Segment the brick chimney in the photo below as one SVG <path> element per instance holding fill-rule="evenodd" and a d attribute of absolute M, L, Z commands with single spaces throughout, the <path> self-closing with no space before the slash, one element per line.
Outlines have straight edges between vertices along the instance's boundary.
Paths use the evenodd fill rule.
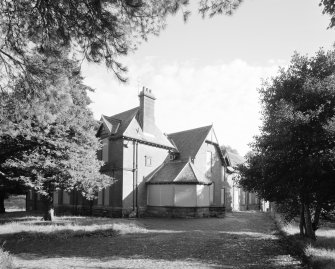
<path fill-rule="evenodd" d="M 140 101 L 139 121 L 141 125 L 143 132 L 146 133 L 152 134 L 155 127 L 155 123 L 154 108 L 156 98 L 155 97 L 150 89 L 143 87 L 143 88 L 139 95 Z"/>

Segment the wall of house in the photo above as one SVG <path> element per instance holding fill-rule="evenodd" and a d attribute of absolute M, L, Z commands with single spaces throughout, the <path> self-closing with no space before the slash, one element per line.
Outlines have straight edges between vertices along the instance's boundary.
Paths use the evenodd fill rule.
<path fill-rule="evenodd" d="M 122 193 L 123 183 L 122 185 L 123 179 L 123 162 L 122 158 L 123 156 L 124 142 L 122 138 L 117 140 L 109 140 L 108 155 L 108 159 L 106 167 L 106 173 L 115 179 L 113 183 L 108 189 L 110 189 L 104 193 L 104 201 L 103 205 L 120 209 L 122 208 Z"/>
<path fill-rule="evenodd" d="M 196 203 L 198 207 L 199 206 L 209 206 L 210 204 L 210 187 L 207 185 L 196 185 L 197 199 Z"/>
<path fill-rule="evenodd" d="M 174 201 L 174 206 L 179 207 L 196 207 L 197 205 L 197 195 L 196 185 L 175 185 L 174 188 L 175 192 Z"/>
<path fill-rule="evenodd" d="M 213 182 L 213 206 L 222 206 L 226 202 L 221 200 L 221 189 L 225 188 L 224 182 L 225 180 L 224 172 L 222 164 L 220 158 L 214 145 L 204 142 L 200 148 L 194 160 L 194 165 L 197 170 L 204 175 Z M 208 154 L 210 151 L 212 158 L 211 162 L 208 161 Z"/>
<path fill-rule="evenodd" d="M 168 150 L 136 142 L 132 141 L 128 141 L 127 147 L 124 147 L 123 156 L 124 169 L 123 174 L 123 187 L 122 194 L 123 208 L 125 211 L 130 210 L 133 208 L 134 199 L 136 199 L 136 190 L 134 194 L 133 185 L 133 171 L 132 173 L 134 158 L 133 160 L 134 152 L 134 147 L 137 145 L 137 203 L 140 210 L 145 210 L 147 203 L 147 191 L 145 182 L 150 174 L 161 165 L 168 156 Z"/>
<path fill-rule="evenodd" d="M 230 174 L 226 173 L 226 180 L 224 184 L 226 191 L 226 210 L 228 211 L 232 211 L 232 210 L 236 211 L 240 210 L 239 205 L 240 204 L 239 201 L 239 188 L 237 187 L 235 182 L 234 179 L 235 174 Z"/>
<path fill-rule="evenodd" d="M 226 187 L 231 197 L 231 199 L 229 203 L 227 203 L 227 211 L 233 210 L 234 211 L 256 210 L 261 210 L 262 201 L 260 201 L 255 193 L 246 192 L 241 189 L 234 181 L 234 177 L 238 176 L 236 174 L 229 174 L 227 177 L 227 187 Z"/>
<path fill-rule="evenodd" d="M 163 206 L 186 207 L 208 207 L 210 204 L 210 187 L 207 185 L 185 184 L 151 184 L 147 186 L 148 206 Z"/>
<path fill-rule="evenodd" d="M 148 199 L 147 200 L 147 204 L 150 206 L 173 206 L 174 204 L 174 186 L 170 184 L 164 184 L 162 185 L 156 184 L 154 185 L 147 185 L 147 195 Z"/>
<path fill-rule="evenodd" d="M 239 189 L 239 194 L 240 192 L 239 199 L 239 210 L 243 211 L 250 210 L 260 210 L 261 208 L 261 204 L 255 193 L 246 192 L 241 189 Z"/>

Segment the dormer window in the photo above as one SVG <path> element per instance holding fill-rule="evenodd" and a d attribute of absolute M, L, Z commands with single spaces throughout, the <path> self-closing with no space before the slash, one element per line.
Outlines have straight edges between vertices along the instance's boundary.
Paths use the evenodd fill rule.
<path fill-rule="evenodd" d="M 179 153 L 177 152 L 169 152 L 169 160 L 172 161 L 178 159 L 179 155 Z"/>

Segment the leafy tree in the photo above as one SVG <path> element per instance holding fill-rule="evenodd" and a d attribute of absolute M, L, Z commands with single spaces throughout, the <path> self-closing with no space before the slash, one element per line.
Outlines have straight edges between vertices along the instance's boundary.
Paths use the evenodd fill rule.
<path fill-rule="evenodd" d="M 2 74 L 0 78 L 1 86 L 4 87 L 11 82 L 10 76 L 15 76 L 26 71 L 27 58 L 32 51 L 38 49 L 42 50 L 51 44 L 55 47 L 70 47 L 77 59 L 85 59 L 89 61 L 98 63 L 102 62 L 113 71 L 119 80 L 126 81 L 125 75 L 126 67 L 121 64 L 120 57 L 135 49 L 141 40 L 146 40 L 150 34 L 156 35 L 164 28 L 166 17 L 170 14 L 174 14 L 182 8 L 185 20 L 190 13 L 187 9 L 188 0 L 170 0 L 166 1 L 142 0 L 28 0 L 14 1 L 10 0 L 2 0 L 0 4 L 0 29 L 2 36 L 0 43 L 0 70 Z M 199 6 L 199 11 L 204 16 L 224 13 L 230 15 L 237 7 L 242 0 L 201 0 Z"/>
<path fill-rule="evenodd" d="M 53 192 L 62 189 L 69 191 L 75 189 L 81 192 L 86 198 L 92 199 L 97 191 L 111 183 L 111 178 L 100 174 L 100 168 L 103 163 L 97 160 L 96 152 L 101 146 L 95 135 L 96 123 L 88 106 L 90 102 L 87 92 L 93 90 L 82 83 L 82 78 L 78 69 L 78 63 L 68 59 L 67 53 L 50 48 L 40 51 L 30 58 L 27 67 L 33 76 L 27 77 L 23 76 L 18 79 L 11 89 L 0 93 L 1 110 L 0 119 L 1 132 L 0 137 L 0 147 L 7 149 L 0 153 L 0 173 L 12 184 L 19 183 L 25 187 L 32 188 L 44 198 L 46 206 L 45 220 L 53 219 Z M 36 86 L 31 88 L 31 83 Z"/>
<path fill-rule="evenodd" d="M 300 233 L 315 239 L 315 231 L 318 227 L 320 212 L 335 201 L 335 183 L 334 179 L 335 171 L 335 51 L 326 52 L 321 50 L 313 57 L 302 56 L 296 53 L 292 58 L 290 66 L 286 69 L 281 69 L 278 75 L 265 83 L 260 90 L 262 106 L 263 122 L 260 135 L 256 137 L 252 146 L 254 151 L 247 158 L 247 164 L 240 167 L 242 177 L 239 183 L 248 190 L 256 192 L 264 199 L 275 202 L 282 208 L 286 208 L 286 214 L 289 220 L 300 211 Z"/>
<path fill-rule="evenodd" d="M 322 6 L 323 6 L 323 14 L 327 14 L 331 16 L 331 21 L 329 25 L 329 28 L 333 28 L 335 25 L 335 0 L 321 0 L 319 5 Z"/>

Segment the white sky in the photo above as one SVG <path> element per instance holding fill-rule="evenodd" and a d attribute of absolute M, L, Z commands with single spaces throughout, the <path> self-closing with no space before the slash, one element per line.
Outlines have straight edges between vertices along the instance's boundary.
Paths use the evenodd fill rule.
<path fill-rule="evenodd" d="M 204 20 L 194 10 L 188 22 L 184 23 L 181 14 L 168 18 L 167 27 L 158 37 L 151 37 L 148 42 L 141 44 L 136 52 L 128 55 L 124 62 L 129 68 L 127 85 L 119 83 L 112 73 L 103 66 L 84 64 L 82 70 L 86 83 L 97 90 L 91 96 L 93 103 L 91 107 L 97 120 L 103 114 L 112 115 L 138 106 L 138 90 L 142 85 L 152 89 L 157 98 L 156 103 L 156 122 L 162 131 L 168 133 L 213 124 L 220 144 L 230 145 L 244 155 L 249 149 L 248 144 L 257 133 L 261 124 L 259 98 L 257 90 L 261 84 L 261 80 L 276 74 L 279 66 L 286 66 L 295 50 L 304 54 L 313 55 L 321 46 L 329 50 L 335 40 L 335 30 L 327 30 L 330 18 L 322 13 L 317 0 L 246 0 L 232 17 L 220 16 Z"/>

